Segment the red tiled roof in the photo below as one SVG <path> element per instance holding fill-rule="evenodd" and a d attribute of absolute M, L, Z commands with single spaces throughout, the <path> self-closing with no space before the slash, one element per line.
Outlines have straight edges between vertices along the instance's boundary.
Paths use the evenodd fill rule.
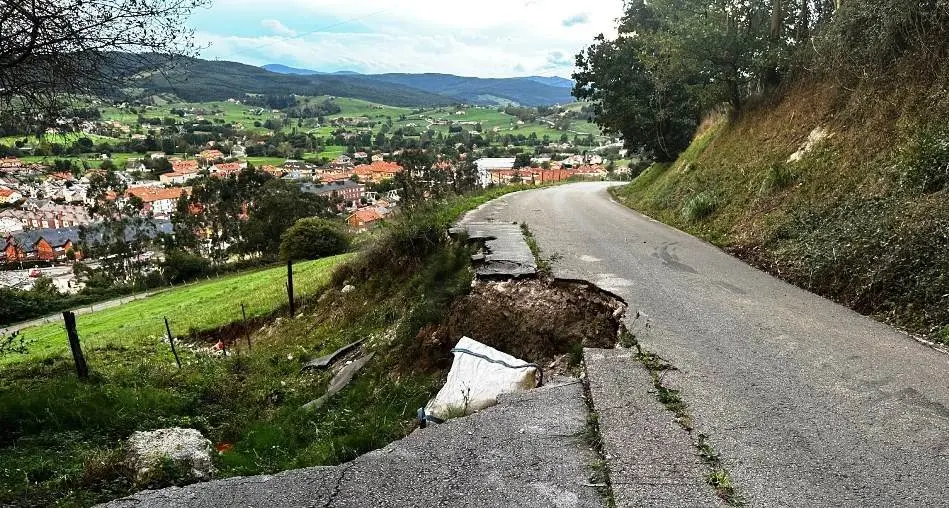
<path fill-rule="evenodd" d="M 347 220 L 354 217 L 364 224 L 370 223 L 379 220 L 384 219 L 375 208 L 368 207 L 366 208 L 358 209 L 349 216 Z"/>
<path fill-rule="evenodd" d="M 199 169 L 199 165 L 198 161 L 194 160 L 186 160 L 182 161 L 176 161 L 172 162 L 172 168 L 175 173 L 185 174 L 190 173 L 197 172 Z"/>
<path fill-rule="evenodd" d="M 393 162 L 375 161 L 370 164 L 365 164 L 354 167 L 354 173 L 361 176 L 376 173 L 380 173 L 393 174 L 402 172 L 405 169 L 398 164 Z"/>
<path fill-rule="evenodd" d="M 133 196 L 140 198 L 143 202 L 148 203 L 164 200 L 177 200 L 181 195 L 190 191 L 190 188 L 180 188 L 138 187 L 128 188 L 127 194 Z"/>

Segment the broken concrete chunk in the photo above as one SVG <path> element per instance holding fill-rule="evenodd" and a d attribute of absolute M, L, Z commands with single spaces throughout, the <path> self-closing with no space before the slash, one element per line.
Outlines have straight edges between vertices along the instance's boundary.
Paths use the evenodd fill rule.
<path fill-rule="evenodd" d="M 302 367 L 303 370 L 310 369 L 322 369 L 326 368 L 336 361 L 340 357 L 362 343 L 363 339 L 344 346 L 332 353 L 306 363 Z"/>
<path fill-rule="evenodd" d="M 354 377 L 373 357 L 375 353 L 371 353 L 363 357 L 348 364 L 339 371 L 331 380 L 326 393 L 322 396 L 302 406 L 301 409 L 309 411 L 315 410 L 323 406 L 330 398 L 348 385 Z"/>
<path fill-rule="evenodd" d="M 453 417 L 469 415 L 479 410 L 497 404 L 499 395 L 532 389 L 540 383 L 542 374 L 539 366 L 516 358 L 464 336 L 453 349 L 454 359 L 445 384 L 437 394 L 420 413 L 420 418 L 430 421 L 441 422 Z"/>
<path fill-rule="evenodd" d="M 189 472 L 195 480 L 207 480 L 215 473 L 211 457 L 212 443 L 196 429 L 182 428 L 168 428 L 144 432 L 134 432 L 128 440 L 128 448 L 126 463 L 135 470 L 136 483 L 146 483 L 156 469 L 165 466 L 166 461 Z"/>

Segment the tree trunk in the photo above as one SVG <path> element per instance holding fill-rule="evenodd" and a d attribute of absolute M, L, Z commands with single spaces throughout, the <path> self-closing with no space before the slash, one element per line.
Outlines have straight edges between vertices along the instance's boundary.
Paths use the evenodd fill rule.
<path fill-rule="evenodd" d="M 780 39 L 783 29 L 783 22 L 784 18 L 782 0 L 773 0 L 771 23 L 770 36 L 773 41 L 776 41 Z"/>
<path fill-rule="evenodd" d="M 798 29 L 798 41 L 803 42 L 810 39 L 810 15 L 809 4 L 810 0 L 801 0 L 801 7 L 799 24 Z M 835 0 L 838 4 L 840 0 Z"/>

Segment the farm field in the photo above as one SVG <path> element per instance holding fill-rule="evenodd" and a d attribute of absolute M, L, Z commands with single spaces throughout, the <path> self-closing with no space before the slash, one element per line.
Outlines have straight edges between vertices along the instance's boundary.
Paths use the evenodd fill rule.
<path fill-rule="evenodd" d="M 72 132 L 63 134 L 47 134 L 40 137 L 33 135 L 21 135 L 0 137 L 0 144 L 10 146 L 14 146 L 17 142 L 24 141 L 25 145 L 34 147 L 43 141 L 53 144 L 61 144 L 65 146 L 71 146 L 77 140 L 81 138 L 87 138 L 96 143 L 111 143 L 121 141 L 116 138 L 79 132 Z"/>
<path fill-rule="evenodd" d="M 285 279 L 287 270 L 283 266 L 250 273 L 232 275 L 165 291 L 148 298 L 91 314 L 77 316 L 77 326 L 82 344 L 91 363 L 95 361 L 96 350 L 115 346 L 130 347 L 160 344 L 165 332 L 163 317 L 168 317 L 176 334 L 213 329 L 241 318 L 240 304 L 245 302 L 248 318 L 267 315 L 286 303 Z M 9 356 L 0 361 L 0 365 L 5 363 L 30 361 L 53 356 L 61 356 L 68 353 L 66 338 L 62 324 L 56 323 L 23 330 L 20 334 L 32 342 L 29 356 Z M 335 267 L 347 259 L 348 254 L 293 265 L 296 296 L 311 294 L 324 284 Z M 159 354 L 171 354 L 163 350 Z"/>

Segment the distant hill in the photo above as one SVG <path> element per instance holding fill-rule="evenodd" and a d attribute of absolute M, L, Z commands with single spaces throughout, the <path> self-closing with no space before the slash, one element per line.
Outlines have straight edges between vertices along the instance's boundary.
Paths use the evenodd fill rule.
<path fill-rule="evenodd" d="M 573 80 L 556 76 L 549 77 L 535 76 L 525 78 L 527 79 L 550 86 L 561 88 L 567 88 L 572 89 L 576 83 Z"/>
<path fill-rule="evenodd" d="M 458 103 L 457 99 L 401 85 L 365 79 L 361 76 L 341 74 L 300 75 L 270 72 L 259 67 L 234 62 L 193 59 L 183 60 L 172 66 L 162 57 L 154 55 L 145 63 L 138 64 L 136 71 L 128 79 L 125 90 L 135 93 L 134 98 L 146 98 L 158 95 L 174 95 L 186 101 L 198 102 L 238 97 L 248 94 L 285 94 L 342 96 L 395 106 L 432 106 Z"/>
<path fill-rule="evenodd" d="M 572 80 L 558 77 L 488 78 L 465 77 L 448 74 L 427 73 L 423 74 L 393 73 L 389 74 L 361 75 L 347 72 L 347 76 L 357 76 L 367 82 L 381 82 L 398 85 L 452 98 L 456 100 L 472 104 L 491 105 L 515 103 L 528 106 L 562 104 L 575 101 L 570 92 L 574 84 Z M 290 67 L 279 64 L 269 64 L 262 67 L 275 73 L 298 75 L 327 75 L 318 71 Z"/>
<path fill-rule="evenodd" d="M 394 106 L 431 106 L 464 103 L 479 105 L 497 105 L 518 104 L 528 106 L 563 104 L 575 101 L 571 94 L 572 81 L 560 77 L 484 78 L 465 77 L 446 74 L 391 74 L 363 75 L 346 71 L 329 74 L 275 64 L 263 68 L 234 62 L 193 59 L 178 60 L 174 66 L 158 54 L 143 59 L 137 56 L 135 66 L 124 89 L 134 98 L 145 100 L 155 96 L 175 96 L 187 101 L 197 102 L 238 97 L 247 94 L 272 94 L 329 95 L 347 97 Z M 125 57 L 115 54 L 116 62 Z"/>
<path fill-rule="evenodd" d="M 337 71 L 332 73 L 328 73 L 307 69 L 297 68 L 279 64 L 269 64 L 261 66 L 262 68 L 274 73 L 285 74 L 308 75 L 359 75 L 359 73 L 351 71 Z"/>

